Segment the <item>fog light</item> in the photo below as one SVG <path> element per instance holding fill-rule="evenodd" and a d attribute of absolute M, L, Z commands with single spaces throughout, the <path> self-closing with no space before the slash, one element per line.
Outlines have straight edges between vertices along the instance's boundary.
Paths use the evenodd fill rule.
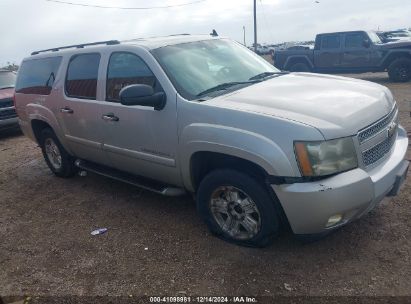
<path fill-rule="evenodd" d="M 326 223 L 326 227 L 330 227 L 335 225 L 339 223 L 342 220 L 343 216 L 342 214 L 338 214 L 331 216 L 328 220 L 327 225 Z"/>

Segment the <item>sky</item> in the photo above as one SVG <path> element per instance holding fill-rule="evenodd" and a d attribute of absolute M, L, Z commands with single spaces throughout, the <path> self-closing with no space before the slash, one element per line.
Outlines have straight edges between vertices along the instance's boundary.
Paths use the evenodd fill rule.
<path fill-rule="evenodd" d="M 243 26 L 245 26 L 247 46 L 253 42 L 253 0 L 206 0 L 196 4 L 165 9 L 138 10 L 103 9 L 54 3 L 44 0 L 0 0 L 0 32 L 1 36 L 0 53 L 0 67 L 9 62 L 20 63 L 23 58 L 29 55 L 32 51 L 60 46 L 112 39 L 123 40 L 142 37 L 160 36 L 183 33 L 198 34 L 209 34 L 214 28 L 221 35 L 243 42 Z M 314 0 L 257 0 L 258 43 L 276 43 L 288 41 L 314 40 L 316 33 L 351 30 L 386 30 L 411 27 L 411 0 L 317 0 L 319 4 Z M 108 6 L 137 7 L 175 5 L 195 1 L 189 0 L 68 0 L 74 3 Z"/>

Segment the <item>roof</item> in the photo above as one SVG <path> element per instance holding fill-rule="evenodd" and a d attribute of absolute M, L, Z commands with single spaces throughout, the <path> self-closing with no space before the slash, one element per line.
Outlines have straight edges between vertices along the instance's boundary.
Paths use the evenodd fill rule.
<path fill-rule="evenodd" d="M 140 38 L 122 41 L 114 40 L 105 41 L 88 43 L 65 46 L 58 47 L 37 51 L 32 52 L 31 55 L 37 55 L 51 52 L 54 54 L 62 52 L 66 50 L 71 50 L 72 53 L 76 49 L 83 49 L 86 47 L 98 47 L 122 45 L 134 45 L 146 48 L 146 49 L 150 50 L 162 47 L 184 43 L 216 39 L 220 38 L 209 35 L 197 35 L 181 34 L 179 35 L 175 35 L 159 37 L 144 38 Z"/>
<path fill-rule="evenodd" d="M 325 35 L 340 34 L 355 33 L 364 32 L 368 32 L 370 31 L 362 30 L 358 30 L 354 31 L 343 31 L 337 32 L 321 33 L 317 35 Z"/>
<path fill-rule="evenodd" d="M 185 43 L 215 39 L 219 39 L 219 37 L 214 37 L 210 35 L 196 35 L 183 34 L 179 35 L 175 35 L 159 37 L 143 38 L 134 39 L 120 42 L 122 44 L 133 44 L 137 45 L 142 46 L 148 49 L 154 49 L 167 46 Z"/>

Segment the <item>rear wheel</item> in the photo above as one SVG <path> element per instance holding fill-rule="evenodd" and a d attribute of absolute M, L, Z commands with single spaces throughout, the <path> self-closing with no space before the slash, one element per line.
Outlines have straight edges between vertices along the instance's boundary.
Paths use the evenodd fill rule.
<path fill-rule="evenodd" d="M 44 158 L 47 164 L 50 169 L 56 176 L 63 177 L 70 177 L 76 175 L 77 169 L 74 164 L 74 158 L 68 154 L 68 153 L 62 146 L 54 132 L 51 129 L 47 128 L 41 131 L 40 144 Z"/>
<path fill-rule="evenodd" d="M 197 194 L 197 203 L 199 212 L 212 232 L 223 239 L 240 245 L 258 247 L 263 247 L 269 245 L 279 232 L 280 224 L 278 212 L 276 212 L 275 203 L 264 186 L 249 176 L 243 173 L 229 169 L 220 169 L 211 172 L 204 178 L 199 187 Z"/>
<path fill-rule="evenodd" d="M 391 81 L 396 82 L 406 82 L 410 80 L 411 78 L 411 59 L 405 58 L 400 58 L 393 61 L 388 68 L 388 74 Z"/>
<path fill-rule="evenodd" d="M 288 69 L 292 72 L 310 72 L 311 70 L 309 66 L 305 63 L 301 62 L 293 64 L 292 64 L 290 68 Z"/>

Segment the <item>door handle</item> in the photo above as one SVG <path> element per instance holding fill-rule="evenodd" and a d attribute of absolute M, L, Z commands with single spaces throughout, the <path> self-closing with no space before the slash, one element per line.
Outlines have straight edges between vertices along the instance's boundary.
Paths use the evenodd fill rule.
<path fill-rule="evenodd" d="M 74 111 L 68 107 L 63 107 L 65 108 L 61 108 L 60 111 L 61 113 L 65 113 L 72 114 Z"/>
<path fill-rule="evenodd" d="M 102 117 L 103 120 L 108 121 L 119 121 L 119 118 L 113 114 L 111 113 L 107 113 L 109 114 L 104 114 Z"/>

